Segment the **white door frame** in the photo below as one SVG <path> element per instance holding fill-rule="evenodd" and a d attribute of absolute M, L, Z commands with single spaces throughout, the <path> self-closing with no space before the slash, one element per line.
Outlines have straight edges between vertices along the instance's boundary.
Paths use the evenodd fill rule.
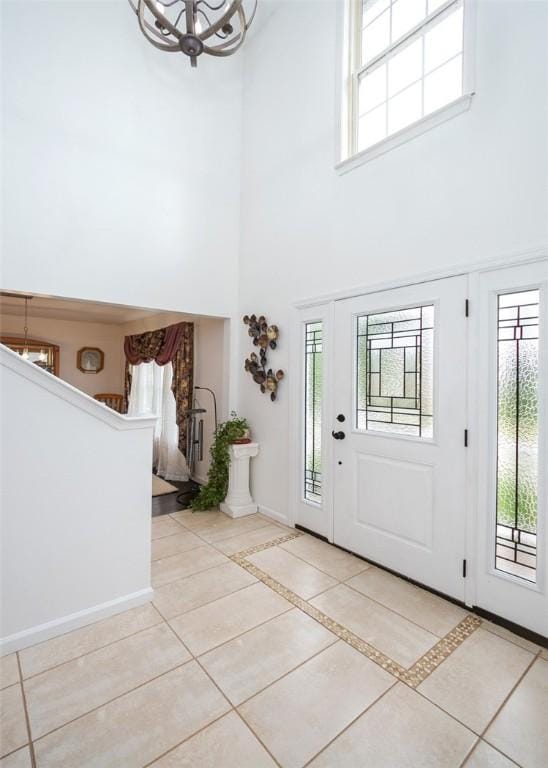
<path fill-rule="evenodd" d="M 476 606 L 476 571 L 477 565 L 475 540 L 478 522 L 478 442 L 473 436 L 478 433 L 479 423 L 476 398 L 470 395 L 478 388 L 478 369 L 477 326 L 480 315 L 475 310 L 479 288 L 479 275 L 494 269 L 535 263 L 548 258 L 548 244 L 540 247 L 486 260 L 482 260 L 385 282 L 348 289 L 297 301 L 292 305 L 290 365 L 295 374 L 292 378 L 290 426 L 288 523 L 293 526 L 299 520 L 297 506 L 302 499 L 303 456 L 302 445 L 303 426 L 302 395 L 304 391 L 302 329 L 307 317 L 323 320 L 326 343 L 324 347 L 324 379 L 327 385 L 324 396 L 322 445 L 323 449 L 322 458 L 326 462 L 323 486 L 325 503 L 322 509 L 324 534 L 329 541 L 333 542 L 333 521 L 332 443 L 330 435 L 334 418 L 331 381 L 334 374 L 328 344 L 333 332 L 335 301 L 453 276 L 468 274 L 470 290 L 470 321 L 468 327 L 468 386 L 467 420 L 470 438 L 467 459 L 468 493 L 465 514 L 465 535 L 467 567 L 467 577 L 465 581 L 465 603 L 469 606 Z"/>

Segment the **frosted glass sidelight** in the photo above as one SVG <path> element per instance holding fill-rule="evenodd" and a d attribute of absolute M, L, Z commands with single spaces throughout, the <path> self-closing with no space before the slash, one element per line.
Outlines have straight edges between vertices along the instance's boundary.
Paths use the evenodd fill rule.
<path fill-rule="evenodd" d="M 497 376 L 497 455 L 495 565 L 497 569 L 533 582 L 536 582 L 536 548 L 538 481 L 538 450 L 539 432 L 538 428 L 539 350 L 539 290 L 498 295 Z"/>
<path fill-rule="evenodd" d="M 321 460 L 323 373 L 322 348 L 322 322 L 314 322 L 305 324 L 305 457 L 304 480 L 304 498 L 309 501 L 320 503 L 322 498 L 322 464 Z"/>
<path fill-rule="evenodd" d="M 434 322 L 434 305 L 418 307 L 361 316 L 357 319 L 356 425 L 358 429 L 410 435 L 426 438 L 433 438 Z"/>

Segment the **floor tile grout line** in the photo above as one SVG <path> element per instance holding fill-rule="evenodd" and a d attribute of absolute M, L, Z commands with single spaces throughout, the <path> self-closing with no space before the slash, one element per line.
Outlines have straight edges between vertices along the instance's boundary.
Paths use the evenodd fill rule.
<path fill-rule="evenodd" d="M 198 659 L 195 659 L 204 673 L 215 686 L 227 701 L 232 711 L 236 713 L 267 752 L 279 767 L 282 768 L 277 760 L 276 760 L 267 747 L 251 727 L 240 714 L 237 709 L 228 698 L 228 697 L 222 690 L 213 677 Z"/>
<path fill-rule="evenodd" d="M 338 643 L 344 642 L 335 636 L 332 636 L 335 638 L 328 645 L 315 652 L 311 655 L 284 673 L 237 704 L 233 704 L 234 708 L 237 709 L 249 703 L 253 699 L 263 693 L 275 684 L 279 682 L 312 660 Z"/>
<path fill-rule="evenodd" d="M 22 697 L 25 720 L 31 764 L 32 768 L 36 768 L 36 761 L 34 749 L 34 744 L 30 720 L 27 703 L 26 694 L 23 683 L 21 662 L 19 656 L 19 652 L 16 652 L 16 657 L 19 675 L 19 683 Z"/>
<path fill-rule="evenodd" d="M 161 614 L 155 623 L 141 628 L 121 637 L 98 646 L 89 651 L 79 654 L 59 663 L 28 676 L 22 678 L 23 682 L 27 682 L 34 679 L 39 676 L 60 668 L 65 665 L 73 662 L 99 651 L 135 636 L 158 626 L 162 623 L 163 618 Z M 159 613 L 156 608 L 152 603 L 149 604 Z M 85 625 L 82 629 L 94 625 Z M 108 618 L 114 618 L 116 615 Z M 54 640 L 58 638 L 50 638 Z M 39 647 L 37 646 L 29 646 L 32 647 Z"/>
<path fill-rule="evenodd" d="M 182 550 L 174 552 L 168 555 L 164 555 L 160 557 L 153 558 L 152 555 L 150 562 L 152 564 L 164 559 L 175 556 L 185 554 L 203 546 L 202 540 L 200 542 L 189 548 Z M 171 536 L 167 536 L 162 539 L 169 539 Z M 181 534 L 173 534 L 175 537 Z M 156 539 L 155 541 L 163 540 L 161 539 Z"/>
<path fill-rule="evenodd" d="M 522 674 L 511 689 L 498 708 L 493 716 L 480 735 L 480 738 L 487 744 L 515 763 L 516 761 L 510 757 L 498 747 L 493 744 L 485 738 L 487 732 L 496 720 L 505 706 L 521 684 L 533 666 L 540 657 L 541 651 L 540 651 L 532 657 L 532 659 Z"/>
<path fill-rule="evenodd" d="M 124 697 L 175 671 L 196 660 L 194 657 L 193 657 L 141 683 L 134 687 L 107 700 L 85 712 L 41 735 L 36 737 L 33 743 L 36 743 L 44 739 L 68 726 L 78 721 Z"/>
<path fill-rule="evenodd" d="M 480 744 L 484 744 L 491 748 L 496 752 L 510 761 L 511 764 L 517 768 L 522 768 L 521 764 L 516 763 L 513 759 L 510 758 L 498 749 L 494 747 L 490 744 L 480 737 L 478 737 L 475 743 L 464 759 L 464 761 L 460 764 L 458 768 L 465 768 L 473 754 Z"/>
<path fill-rule="evenodd" d="M 153 758 L 153 760 L 145 764 L 142 768 L 150 768 L 153 766 L 169 754 L 177 749 L 187 742 L 213 725 L 218 722 L 229 714 L 234 711 L 232 707 L 231 709 L 225 712 L 210 722 L 207 723 L 198 729 L 170 748 L 159 755 Z"/>
<path fill-rule="evenodd" d="M 445 637 L 440 639 L 407 670 L 388 656 L 330 617 L 286 587 L 254 564 L 247 560 L 248 550 L 235 555 L 231 558 L 272 589 L 291 601 L 293 605 L 309 615 L 364 655 L 374 661 L 413 689 L 422 682 L 460 646 L 481 624 L 481 619 L 471 614 L 467 614 Z M 280 544 L 275 542 L 263 546 L 259 545 L 253 548 L 253 553 Z M 424 669 L 420 675 L 420 666 L 430 661 L 431 669 Z M 373 653 L 365 652 L 363 648 L 357 646 L 366 646 L 372 649 Z M 385 663 L 379 663 L 378 656 L 385 658 Z M 306 604 L 310 610 L 305 610 L 300 603 Z M 322 617 L 312 616 L 312 610 Z M 390 669 L 390 665 L 394 666 L 397 671 Z M 337 625 L 336 630 L 329 623 Z M 433 655 L 431 662 L 428 657 Z"/>
<path fill-rule="evenodd" d="M 243 723 L 246 728 L 250 731 L 255 738 L 263 747 L 267 753 L 272 759 L 275 764 L 279 768 L 283 768 L 283 766 L 269 749 L 263 741 L 258 735 L 253 728 L 245 719 L 235 706 L 234 711 Z"/>
<path fill-rule="evenodd" d="M 195 657 L 190 649 L 185 645 L 183 641 L 179 638 L 179 639 L 182 644 L 192 656 L 193 660 L 197 663 L 204 673 L 221 694 L 223 698 L 227 701 L 230 709 L 219 717 L 223 717 L 232 711 L 236 713 L 242 719 L 244 723 L 263 746 L 270 756 L 270 752 L 267 748 L 254 732 L 241 717 L 232 703 L 228 697 L 220 687 L 212 676 L 208 671 L 203 665 L 198 657 Z M 197 731 L 186 739 L 180 742 L 174 747 L 163 754 L 167 754 L 182 744 L 187 740 L 198 733 Z M 280 765 L 276 759 L 271 755 L 271 756 L 275 761 L 278 766 Z M 161 756 L 152 761 L 155 762 L 160 759 Z M 201 730 L 203 730 L 213 723 L 210 723 Z M 169 628 L 176 634 L 174 629 L 171 627 Z M 149 763 L 146 767 L 154 763 Z"/>
<path fill-rule="evenodd" d="M 344 553 L 349 557 L 355 559 L 358 563 L 360 562 L 364 563 L 364 568 L 360 571 L 350 576 L 345 579 L 341 579 L 331 573 L 320 567 L 314 563 L 312 563 L 302 556 L 286 548 L 282 545 L 279 546 L 287 553 L 290 554 L 303 562 L 336 580 L 340 583 L 344 583 L 348 580 L 363 573 L 373 566 L 370 564 L 360 560 L 349 553 Z M 331 543 L 325 541 L 326 546 L 333 547 Z"/>
<path fill-rule="evenodd" d="M 463 768 L 481 742 L 481 738 L 479 738 L 476 733 L 472 732 L 476 738 L 472 745 L 459 765 L 458 768 Z"/>
<path fill-rule="evenodd" d="M 255 580 L 247 584 L 237 588 L 225 594 L 215 598 L 183 611 L 182 612 L 170 617 L 166 617 L 162 614 L 163 617 L 166 622 L 176 619 L 186 614 L 210 604 L 241 591 L 259 582 L 259 580 L 253 577 Z M 154 603 L 154 607 L 160 612 L 159 608 Z M 217 567 L 223 567 L 222 565 Z"/>
<path fill-rule="evenodd" d="M 269 522 L 262 520 L 263 525 L 259 525 L 248 530 L 239 531 L 238 533 L 234 533 L 220 539 L 216 539 L 214 542 L 206 540 L 200 533 L 200 532 L 186 526 L 181 522 L 175 518 L 172 518 L 188 531 L 199 537 L 203 541 L 204 541 L 211 546 L 215 546 L 215 544 L 240 535 L 244 535 L 246 533 L 251 533 L 256 530 L 266 527 L 270 524 Z M 215 526 L 211 526 L 203 529 L 202 533 L 210 529 Z M 226 521 L 229 524 L 232 519 L 228 517 Z"/>
<path fill-rule="evenodd" d="M 195 655 L 196 660 L 204 656 L 213 651 L 217 650 L 228 643 L 240 638 L 252 631 L 266 624 L 270 621 L 289 612 L 294 608 L 290 604 L 290 607 L 286 608 L 279 613 L 270 617 L 248 629 L 238 634 L 207 650 Z M 253 584 L 248 586 L 254 586 Z"/>
<path fill-rule="evenodd" d="M 282 596 L 297 608 L 311 617 L 342 640 L 389 672 L 398 679 L 402 679 L 406 671 L 402 666 L 351 631 L 281 584 L 253 564 L 242 558 L 242 562 L 238 562 L 268 587 Z M 367 646 L 373 650 L 370 655 L 362 650 L 358 645 Z M 376 657 L 382 657 L 387 663 L 380 663 Z M 396 672 L 389 669 L 390 664 L 397 668 Z"/>
<path fill-rule="evenodd" d="M 155 590 L 179 580 L 187 577 L 185 576 L 179 576 L 179 577 L 161 584 L 151 584 L 152 588 Z M 217 563 L 206 568 L 201 569 L 192 573 L 188 574 L 189 577 L 210 570 L 226 563 Z M 231 560 L 229 557 L 225 556 L 227 560 Z M 171 557 L 175 557 L 179 555 L 168 556 Z M 180 554 L 185 554 L 184 552 Z M 158 560 L 154 562 L 159 562 Z"/>
<path fill-rule="evenodd" d="M 303 767 L 304 768 L 308 766 L 321 754 L 349 729 L 353 724 L 374 707 L 393 689 L 400 683 L 396 679 L 392 684 L 352 720 L 332 739 L 326 744 L 305 763 Z"/>
<path fill-rule="evenodd" d="M 410 618 L 406 616 L 397 610 L 388 606 L 380 601 L 364 593 L 357 589 L 346 581 L 340 583 L 342 584 L 356 593 L 370 600 L 380 606 L 402 618 L 419 628 L 427 632 L 435 637 L 439 640 L 443 640 L 447 635 L 448 633 L 441 636 Z M 465 609 L 461 609 L 466 613 L 465 618 L 474 614 Z M 413 587 L 419 591 L 420 591 L 420 587 Z M 458 622 L 453 629 L 461 622 Z"/>
<path fill-rule="evenodd" d="M 493 634 L 501 639 L 505 640 L 531 653 L 538 653 L 542 654 L 543 647 L 529 641 L 524 638 L 518 638 L 527 642 L 531 642 L 531 644 L 535 646 L 537 650 L 533 651 L 529 648 L 525 647 L 523 644 L 518 642 L 513 639 L 506 636 L 498 633 L 494 631 L 487 620 L 482 620 L 482 628 L 487 631 Z M 496 625 L 491 622 L 492 625 L 497 626 L 501 629 L 505 629 L 500 625 Z M 508 630 L 509 634 L 514 635 L 510 630 Z"/>

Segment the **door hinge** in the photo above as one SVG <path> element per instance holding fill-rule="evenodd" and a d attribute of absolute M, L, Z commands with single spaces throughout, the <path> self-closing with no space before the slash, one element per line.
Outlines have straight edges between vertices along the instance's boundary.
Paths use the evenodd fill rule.
<path fill-rule="evenodd" d="M 467 560 L 465 559 L 463 559 L 462 564 L 462 577 L 465 578 L 466 578 L 467 574 Z"/>
<path fill-rule="evenodd" d="M 464 447 L 468 447 L 468 429 L 464 429 Z"/>
<path fill-rule="evenodd" d="M 465 302 L 465 317 L 469 317 L 469 299 L 466 299 Z"/>

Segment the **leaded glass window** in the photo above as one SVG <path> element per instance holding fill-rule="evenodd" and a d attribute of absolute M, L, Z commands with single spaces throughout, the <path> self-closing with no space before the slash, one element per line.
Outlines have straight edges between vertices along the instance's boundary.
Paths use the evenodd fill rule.
<path fill-rule="evenodd" d="M 305 324 L 305 460 L 304 483 L 304 496 L 306 500 L 320 503 L 322 498 L 322 473 L 321 450 L 323 373 L 322 354 L 322 322 L 313 322 Z"/>
<path fill-rule="evenodd" d="M 497 483 L 496 506 L 496 549 L 495 564 L 497 569 L 531 581 L 536 581 L 536 554 L 539 432 L 538 418 L 539 358 L 539 290 L 522 291 L 498 295 L 497 378 Z"/>
<path fill-rule="evenodd" d="M 428 438 L 433 438 L 434 305 L 429 305 L 357 317 L 357 396 L 356 425 L 358 429 L 377 431 Z"/>

